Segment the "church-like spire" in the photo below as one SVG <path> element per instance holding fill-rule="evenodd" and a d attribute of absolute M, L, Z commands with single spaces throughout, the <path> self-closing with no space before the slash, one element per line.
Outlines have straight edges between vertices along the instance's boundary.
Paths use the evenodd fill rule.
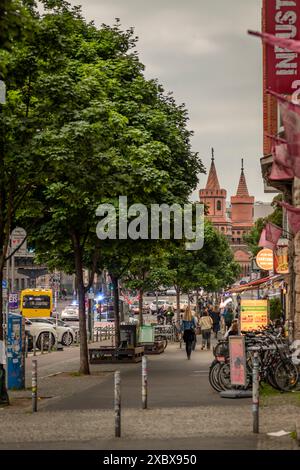
<path fill-rule="evenodd" d="M 212 147 L 212 153 L 211 164 L 210 168 L 207 182 L 206 187 L 205 189 L 212 190 L 218 190 L 221 188 L 220 187 L 216 170 L 214 162 L 214 150 Z"/>
<path fill-rule="evenodd" d="M 249 195 L 246 180 L 244 173 L 244 162 L 242 158 L 242 162 L 241 173 L 237 191 L 236 196 L 245 197 L 245 196 L 248 197 Z"/>

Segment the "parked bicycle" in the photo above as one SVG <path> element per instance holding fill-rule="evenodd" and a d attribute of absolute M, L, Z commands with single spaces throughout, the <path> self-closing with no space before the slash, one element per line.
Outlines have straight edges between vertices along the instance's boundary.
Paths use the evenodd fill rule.
<path fill-rule="evenodd" d="M 260 383 L 268 383 L 274 388 L 281 391 L 289 391 L 296 387 L 299 379 L 299 372 L 296 365 L 292 361 L 292 353 L 289 347 L 288 341 L 279 334 L 274 327 L 269 327 L 262 330 L 251 332 L 243 332 L 245 338 L 246 354 L 246 386 L 237 388 L 248 389 L 252 386 L 253 357 L 255 352 L 259 352 L 259 371 Z M 229 341 L 223 339 L 218 342 L 213 351 L 215 357 L 210 367 L 209 374 L 209 382 L 213 389 L 219 392 L 231 388 L 230 373 L 229 348 Z"/>

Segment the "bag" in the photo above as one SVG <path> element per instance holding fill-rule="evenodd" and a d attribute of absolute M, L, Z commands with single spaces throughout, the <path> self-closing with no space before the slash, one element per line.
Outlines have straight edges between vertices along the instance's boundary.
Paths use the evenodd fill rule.
<path fill-rule="evenodd" d="M 193 342 L 195 339 L 195 334 L 194 330 L 190 329 L 185 329 L 183 335 L 183 339 L 185 343 L 188 342 Z"/>

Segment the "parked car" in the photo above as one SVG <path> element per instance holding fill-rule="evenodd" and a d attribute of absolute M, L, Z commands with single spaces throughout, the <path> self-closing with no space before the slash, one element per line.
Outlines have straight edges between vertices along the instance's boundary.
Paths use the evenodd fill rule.
<path fill-rule="evenodd" d="M 52 325 L 55 329 L 57 333 L 58 341 L 60 343 L 64 345 L 65 346 L 70 346 L 75 340 L 75 333 L 74 329 L 61 320 L 57 320 L 57 327 L 56 324 L 56 319 L 54 318 L 33 318 L 31 319 L 30 319 L 33 323 L 36 322 L 41 324 L 44 323 Z"/>
<path fill-rule="evenodd" d="M 44 345 L 45 349 L 49 348 L 49 334 L 50 336 L 50 340 L 51 344 L 50 345 L 52 348 L 58 339 L 58 335 L 53 325 L 48 323 L 32 322 L 34 321 L 25 318 L 25 332 L 27 331 L 31 336 L 36 338 L 36 348 L 41 349 L 42 336 L 44 333 Z"/>
<path fill-rule="evenodd" d="M 131 313 L 135 314 L 139 314 L 139 302 L 137 301 L 131 304 L 129 308 Z M 150 306 L 149 302 L 145 301 L 143 303 L 143 314 L 146 314 L 150 312 Z"/>
<path fill-rule="evenodd" d="M 74 305 L 69 305 L 62 310 L 61 316 L 61 320 L 79 320 L 79 310 L 78 306 Z"/>
<path fill-rule="evenodd" d="M 169 296 L 175 296 L 176 294 L 176 290 L 173 288 L 168 289 L 166 291 L 166 295 Z"/>

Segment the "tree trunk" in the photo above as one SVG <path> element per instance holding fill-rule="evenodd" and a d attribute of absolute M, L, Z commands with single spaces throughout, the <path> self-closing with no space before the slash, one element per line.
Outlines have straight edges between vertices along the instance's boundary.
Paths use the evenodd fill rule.
<path fill-rule="evenodd" d="M 87 330 L 86 325 L 85 298 L 85 291 L 83 275 L 82 248 L 81 248 L 79 238 L 77 234 L 73 233 L 72 236 L 73 245 L 75 260 L 75 271 L 78 292 L 79 312 L 79 320 L 80 342 L 80 367 L 79 371 L 81 374 L 88 375 L 90 374 L 88 355 Z"/>
<path fill-rule="evenodd" d="M 177 286 L 175 289 L 176 289 L 176 321 L 178 322 L 180 319 L 180 290 Z"/>
<path fill-rule="evenodd" d="M 139 325 L 142 326 L 143 326 L 143 289 L 139 289 Z"/>
<path fill-rule="evenodd" d="M 199 315 L 199 289 L 197 289 L 196 292 L 196 315 Z"/>
<path fill-rule="evenodd" d="M 117 277 L 110 273 L 113 289 L 114 310 L 115 318 L 115 345 L 117 349 L 120 345 L 120 324 L 119 303 L 119 296 L 118 281 L 118 277 Z"/>

